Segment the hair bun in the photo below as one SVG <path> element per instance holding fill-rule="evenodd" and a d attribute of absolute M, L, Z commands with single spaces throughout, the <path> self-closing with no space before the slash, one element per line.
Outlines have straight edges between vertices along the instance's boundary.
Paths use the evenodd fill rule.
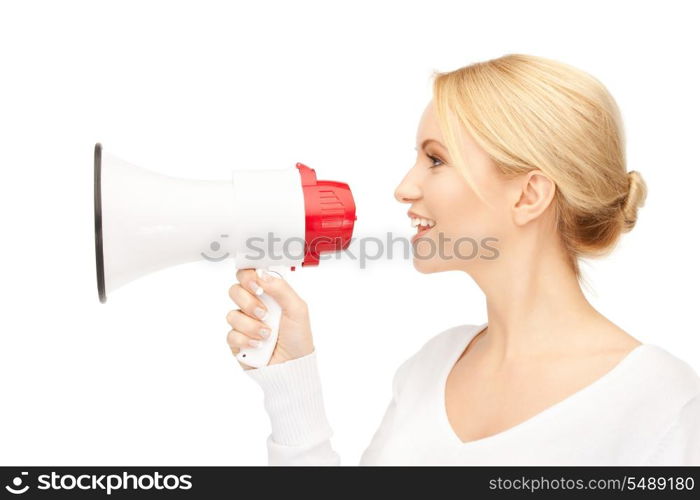
<path fill-rule="evenodd" d="M 623 231 L 628 232 L 635 226 L 637 219 L 637 215 L 638 209 L 644 205 L 647 194 L 647 187 L 643 178 L 639 172 L 635 171 L 631 171 L 627 173 L 629 185 L 628 188 L 628 193 L 622 208 L 622 213 L 624 218 L 623 227 Z"/>

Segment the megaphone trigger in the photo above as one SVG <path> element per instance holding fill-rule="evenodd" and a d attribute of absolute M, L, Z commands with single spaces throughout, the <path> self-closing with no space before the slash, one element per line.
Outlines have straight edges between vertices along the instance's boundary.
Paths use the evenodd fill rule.
<path fill-rule="evenodd" d="M 281 279 L 285 279 L 285 278 L 282 272 L 280 271 L 269 268 L 259 268 L 255 270 L 258 277 L 262 277 L 264 273 L 277 275 L 277 277 Z M 263 292 L 260 290 L 258 290 L 257 294 L 259 295 Z"/>

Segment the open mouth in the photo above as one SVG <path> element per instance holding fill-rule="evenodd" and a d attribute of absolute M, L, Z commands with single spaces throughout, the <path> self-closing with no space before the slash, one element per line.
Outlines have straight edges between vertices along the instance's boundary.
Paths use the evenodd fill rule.
<path fill-rule="evenodd" d="M 434 220 L 422 217 L 418 217 L 413 214 L 408 214 L 411 218 L 411 226 L 416 228 L 417 230 L 416 234 L 412 237 L 412 241 L 424 235 L 432 229 L 436 224 Z"/>

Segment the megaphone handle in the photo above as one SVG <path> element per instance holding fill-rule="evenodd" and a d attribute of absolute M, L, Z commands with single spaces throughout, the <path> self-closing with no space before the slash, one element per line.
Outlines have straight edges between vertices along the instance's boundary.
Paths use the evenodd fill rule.
<path fill-rule="evenodd" d="M 259 368 L 267 365 L 271 357 L 277 342 L 281 315 L 281 306 L 268 294 L 262 293 L 259 298 L 265 306 L 267 311 L 264 321 L 269 327 L 271 331 L 270 336 L 266 339 L 261 340 L 261 345 L 257 347 L 244 348 L 240 350 L 236 357 L 241 362 L 255 368 Z M 281 275 L 277 269 L 275 272 Z"/>

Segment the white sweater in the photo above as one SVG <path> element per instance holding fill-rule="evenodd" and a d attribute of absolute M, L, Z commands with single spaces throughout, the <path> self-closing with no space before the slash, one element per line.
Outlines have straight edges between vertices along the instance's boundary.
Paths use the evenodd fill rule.
<path fill-rule="evenodd" d="M 639 345 L 610 371 L 596 381 L 520 424 L 488 437 L 464 443 L 452 430 L 445 411 L 444 390 L 448 373 L 472 338 L 485 328 L 485 324 L 457 326 L 436 335 L 398 368 L 393 378 L 392 397 L 382 421 L 361 459 L 361 465 L 700 465 L 700 379 L 689 365 L 657 346 L 648 344 Z M 339 465 L 341 459 L 330 444 L 332 431 L 326 417 L 315 351 L 307 356 L 283 363 L 246 371 L 263 389 L 266 410 L 270 418 L 272 431 L 267 440 L 269 465 Z"/>

